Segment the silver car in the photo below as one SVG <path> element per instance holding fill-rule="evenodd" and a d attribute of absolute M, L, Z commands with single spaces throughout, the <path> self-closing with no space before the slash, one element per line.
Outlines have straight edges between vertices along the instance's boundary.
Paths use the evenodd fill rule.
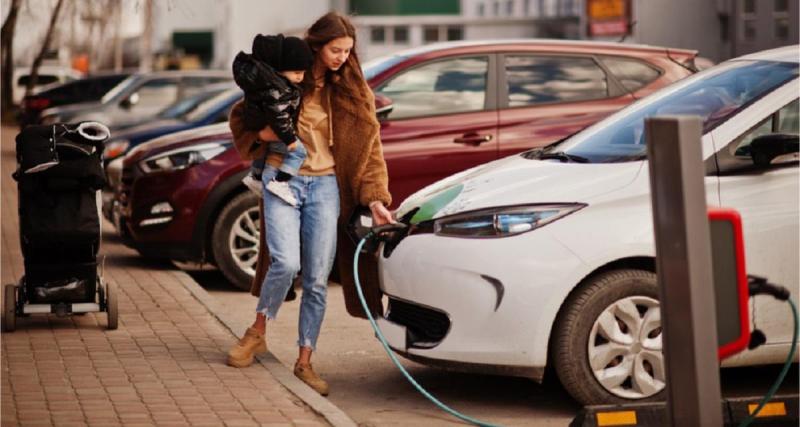
<path fill-rule="evenodd" d="M 218 83 L 233 80 L 230 71 L 194 70 L 196 71 L 169 71 L 135 74 L 124 80 L 111 90 L 98 102 L 82 103 L 48 109 L 42 112 L 42 124 L 49 124 L 61 122 L 98 121 L 112 128 L 118 128 L 153 116 L 170 104 L 203 91 L 205 87 Z"/>

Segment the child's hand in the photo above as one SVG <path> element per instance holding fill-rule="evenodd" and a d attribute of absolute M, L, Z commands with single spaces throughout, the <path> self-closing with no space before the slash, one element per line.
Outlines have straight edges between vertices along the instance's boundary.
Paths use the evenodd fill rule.
<path fill-rule="evenodd" d="M 287 149 L 290 151 L 294 151 L 297 147 L 297 142 L 293 142 L 287 146 Z"/>
<path fill-rule="evenodd" d="M 277 136 L 271 128 L 272 127 L 266 126 L 258 133 L 258 138 L 262 141 L 273 141 L 278 139 Z"/>

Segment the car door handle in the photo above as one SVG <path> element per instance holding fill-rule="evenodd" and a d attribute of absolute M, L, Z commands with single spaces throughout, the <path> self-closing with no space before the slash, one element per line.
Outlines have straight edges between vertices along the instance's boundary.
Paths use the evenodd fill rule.
<path fill-rule="evenodd" d="M 454 138 L 453 142 L 455 143 L 471 145 L 478 146 L 483 143 L 490 141 L 493 137 L 493 135 L 464 134 L 460 137 Z"/>

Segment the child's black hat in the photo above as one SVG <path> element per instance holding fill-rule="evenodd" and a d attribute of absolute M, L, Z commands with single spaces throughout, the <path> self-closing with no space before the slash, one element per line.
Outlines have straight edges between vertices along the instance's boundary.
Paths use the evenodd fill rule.
<path fill-rule="evenodd" d="M 253 40 L 252 52 L 255 58 L 268 64 L 278 71 L 298 71 L 310 69 L 313 61 L 313 55 L 307 43 L 303 40 L 297 37 L 285 37 L 281 34 L 264 36 L 259 34 Z"/>

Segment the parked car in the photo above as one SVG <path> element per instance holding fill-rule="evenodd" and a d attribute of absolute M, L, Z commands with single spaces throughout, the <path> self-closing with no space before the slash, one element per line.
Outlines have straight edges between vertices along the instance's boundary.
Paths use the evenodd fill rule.
<path fill-rule="evenodd" d="M 61 122 L 98 121 L 112 128 L 123 126 L 153 116 L 175 101 L 185 98 L 203 90 L 208 85 L 232 80 L 231 73 L 226 71 L 197 70 L 193 71 L 165 71 L 132 75 L 120 83 L 102 97 L 99 102 L 90 102 L 46 109 L 41 114 L 43 124 Z"/>
<path fill-rule="evenodd" d="M 179 101 L 169 106 L 152 118 L 135 126 L 125 128 L 114 133 L 105 146 L 104 158 L 106 162 L 113 160 L 139 144 L 163 135 L 215 123 L 227 122 L 230 111 L 234 103 L 243 98 L 243 92 L 233 85 L 225 83 L 209 86 L 209 89 Z"/>
<path fill-rule="evenodd" d="M 747 271 L 797 291 L 800 228 L 798 174 L 798 46 L 793 46 L 731 60 L 669 86 L 556 145 L 515 155 L 461 173 L 423 189 L 403 202 L 396 214 L 411 226 L 409 231 L 381 247 L 379 258 L 381 288 L 388 297 L 387 315 L 379 321 L 393 351 L 415 361 L 436 366 L 523 376 L 540 381 L 547 367 L 553 367 L 567 391 L 585 405 L 664 399 L 665 377 L 648 167 L 643 119 L 657 115 L 697 115 L 703 119 L 702 151 L 705 161 L 705 188 L 708 205 L 737 209 L 743 218 Z M 723 367 L 783 362 L 789 352 L 793 323 L 788 304 L 771 298 L 757 298 L 751 305 L 752 322 L 767 335 L 767 344 L 724 361 Z"/>
<path fill-rule="evenodd" d="M 648 93 L 691 74 L 691 61 L 697 52 L 645 46 L 590 42 L 526 40 L 445 43 L 409 50 L 364 65 L 365 74 L 376 95 L 376 106 L 381 122 L 381 137 L 390 177 L 390 190 L 396 201 L 441 178 L 522 150 L 544 146 L 587 126 Z M 162 141 L 144 144 L 125 158 L 118 199 L 120 231 L 128 243 L 147 256 L 214 262 L 232 283 L 249 290 L 257 255 L 258 200 L 239 183 L 249 165 L 241 161 L 232 148 L 219 153 L 220 147 L 227 147 L 231 139 L 228 129 L 220 128 L 218 134 L 181 140 L 172 138 L 171 145 Z M 213 161 L 205 161 L 214 153 Z"/>
<path fill-rule="evenodd" d="M 76 70 L 62 66 L 52 65 L 41 65 L 37 71 L 37 80 L 35 88 L 59 83 L 63 83 L 79 79 L 83 77 L 82 73 Z M 12 100 L 14 105 L 19 105 L 25 94 L 26 88 L 30 78 L 31 69 L 27 67 L 15 67 L 12 79 L 13 79 Z"/>
<path fill-rule="evenodd" d="M 20 111 L 17 118 L 21 127 L 39 123 L 40 115 L 43 110 L 53 107 L 84 102 L 97 101 L 111 89 L 131 74 L 129 73 L 115 73 L 113 74 L 98 74 L 60 84 L 50 85 L 38 89 L 31 95 L 24 97 L 20 105 Z"/>

